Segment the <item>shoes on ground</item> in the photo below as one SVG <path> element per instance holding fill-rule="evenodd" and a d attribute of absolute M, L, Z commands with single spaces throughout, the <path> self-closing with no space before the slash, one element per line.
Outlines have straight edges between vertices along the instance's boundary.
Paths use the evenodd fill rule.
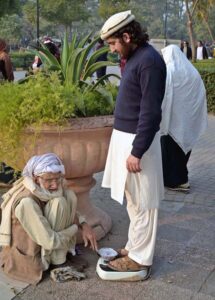
<path fill-rule="evenodd" d="M 139 271 L 147 269 L 148 269 L 152 266 L 145 266 L 141 265 L 134 261 L 130 258 L 128 256 L 124 256 L 120 258 L 118 258 L 109 262 L 108 265 L 109 268 L 115 271 L 122 272 L 130 272 Z"/>
<path fill-rule="evenodd" d="M 189 193 L 190 189 L 190 185 L 187 181 L 187 183 L 182 184 L 175 187 L 171 187 L 165 186 L 166 188 L 173 191 L 177 191 L 182 192 Z"/>

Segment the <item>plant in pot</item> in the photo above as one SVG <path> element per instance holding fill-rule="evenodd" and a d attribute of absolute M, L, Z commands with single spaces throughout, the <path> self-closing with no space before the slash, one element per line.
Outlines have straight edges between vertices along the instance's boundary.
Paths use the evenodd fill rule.
<path fill-rule="evenodd" d="M 0 156 L 2 161 L 20 171 L 26 162 L 32 155 L 53 152 L 57 154 L 64 161 L 68 185 L 76 192 L 78 199 L 78 207 L 81 213 L 85 215 L 89 223 L 94 229 L 99 240 L 111 229 L 111 219 L 104 211 L 92 205 L 89 199 L 89 191 L 96 184 L 92 174 L 102 171 L 104 167 L 112 128 L 113 119 L 111 115 L 113 111 L 114 103 L 118 88 L 106 79 L 114 74 L 108 74 L 96 81 L 91 79 L 93 73 L 102 66 L 116 65 L 110 62 L 96 62 L 99 55 L 108 49 L 100 49 L 96 51 L 88 58 L 91 48 L 97 43 L 96 38 L 85 48 L 89 35 L 80 41 L 74 36 L 71 44 L 65 36 L 60 63 L 44 46 L 35 52 L 42 60 L 44 67 L 43 71 L 29 77 L 20 84 L 14 83 L 6 83 L 0 86 Z"/>

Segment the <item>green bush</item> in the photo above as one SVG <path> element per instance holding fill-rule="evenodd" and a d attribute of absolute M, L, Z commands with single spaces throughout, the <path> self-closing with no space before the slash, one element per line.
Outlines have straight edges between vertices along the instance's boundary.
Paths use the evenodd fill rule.
<path fill-rule="evenodd" d="M 99 87 L 95 90 L 83 89 L 75 84 L 63 85 L 59 77 L 58 72 L 52 72 L 48 75 L 38 71 L 38 74 L 29 78 L 28 80 L 21 84 L 7 82 L 0 85 L 0 138 L 0 158 L 6 163 L 16 168 L 16 161 L 19 157 L 18 154 L 22 148 L 22 133 L 25 128 L 32 125 L 36 130 L 36 132 L 40 132 L 40 129 L 43 124 L 55 124 L 60 126 L 66 124 L 71 117 L 76 117 L 104 115 L 112 114 L 114 106 L 114 102 L 117 92 L 117 87 L 107 83 L 106 87 Z"/>
<path fill-rule="evenodd" d="M 207 59 L 209 60 L 204 60 L 200 62 L 194 63 L 195 68 L 196 67 L 200 74 L 204 82 L 207 94 L 207 102 L 208 112 L 215 114 L 215 69 L 215 59 Z"/>
<path fill-rule="evenodd" d="M 10 55 L 14 69 L 19 68 L 27 69 L 32 65 L 34 58 L 34 54 L 33 54 L 29 52 L 10 52 Z"/>

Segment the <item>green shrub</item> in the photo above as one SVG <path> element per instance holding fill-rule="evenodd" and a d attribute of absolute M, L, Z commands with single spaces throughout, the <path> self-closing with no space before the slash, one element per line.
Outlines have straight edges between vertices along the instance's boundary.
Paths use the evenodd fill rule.
<path fill-rule="evenodd" d="M 204 82 L 207 94 L 207 102 L 208 112 L 215 114 L 215 69 L 215 60 L 213 59 L 207 59 L 209 60 L 205 60 L 195 63 L 194 66 L 196 67 L 200 74 Z"/>
<path fill-rule="evenodd" d="M 34 59 L 34 54 L 33 54 L 29 52 L 10 52 L 10 56 L 12 61 L 13 66 L 15 69 L 18 68 L 28 69 L 32 64 Z"/>
<path fill-rule="evenodd" d="M 88 57 L 91 50 L 98 41 L 98 37 L 93 39 L 90 44 L 86 44 L 91 34 L 79 41 L 74 34 L 71 42 L 68 41 L 67 35 L 65 35 L 61 54 L 60 62 L 55 58 L 45 46 L 33 51 L 33 55 L 38 55 L 41 59 L 44 67 L 37 74 L 29 76 L 19 81 L 20 84 L 7 82 L 0 85 L 0 153 L 1 161 L 17 169 L 17 162 L 24 150 L 22 142 L 24 138 L 23 132 L 25 129 L 33 126 L 33 132 L 35 132 L 30 143 L 34 146 L 43 124 L 50 124 L 59 125 L 59 133 L 61 125 L 68 124 L 68 120 L 73 117 L 85 117 L 112 114 L 114 107 L 114 102 L 117 92 L 117 87 L 112 85 L 108 79 L 111 76 L 120 77 L 116 74 L 107 74 L 100 78 L 95 80 L 92 79 L 92 75 L 101 67 L 106 66 L 114 66 L 114 63 L 107 61 L 97 61 L 97 58 L 103 53 L 108 51 L 107 47 L 94 51 L 92 55 Z"/>
<path fill-rule="evenodd" d="M 68 119 L 72 117 L 104 115 L 113 113 L 114 101 L 113 97 L 115 97 L 117 92 L 115 87 L 108 83 L 106 89 L 102 87 L 94 90 L 82 89 L 78 86 L 74 84 L 67 85 L 63 85 L 57 72 L 52 72 L 47 75 L 40 72 L 22 84 L 6 82 L 0 86 L 0 138 L 0 156 L 2 161 L 16 168 L 16 162 L 19 156 L 18 154 L 22 148 L 22 131 L 28 126 L 33 126 L 39 134 L 40 129 L 43 124 L 54 124 L 59 126 L 66 124 Z"/>

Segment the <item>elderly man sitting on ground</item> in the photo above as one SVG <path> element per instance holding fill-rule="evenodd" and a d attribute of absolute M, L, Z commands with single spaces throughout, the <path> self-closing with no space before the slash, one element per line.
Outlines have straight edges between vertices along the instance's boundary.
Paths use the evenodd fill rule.
<path fill-rule="evenodd" d="M 0 264 L 7 275 L 12 278 L 34 284 L 38 283 L 41 280 L 43 271 L 48 269 L 50 264 L 59 265 L 65 262 L 67 253 L 75 249 L 76 235 L 79 226 L 82 230 L 82 235 L 86 246 L 89 242 L 93 250 L 97 250 L 97 244 L 95 235 L 92 229 L 85 221 L 84 217 L 79 215 L 77 211 L 77 200 L 75 195 L 70 189 L 66 189 L 63 177 L 65 170 L 61 160 L 53 153 L 46 154 L 32 157 L 28 162 L 23 171 L 22 176 L 7 193 L 3 195 L 2 212 L 2 220 L 0 228 L 0 244 L 3 248 L 0 254 Z"/>

